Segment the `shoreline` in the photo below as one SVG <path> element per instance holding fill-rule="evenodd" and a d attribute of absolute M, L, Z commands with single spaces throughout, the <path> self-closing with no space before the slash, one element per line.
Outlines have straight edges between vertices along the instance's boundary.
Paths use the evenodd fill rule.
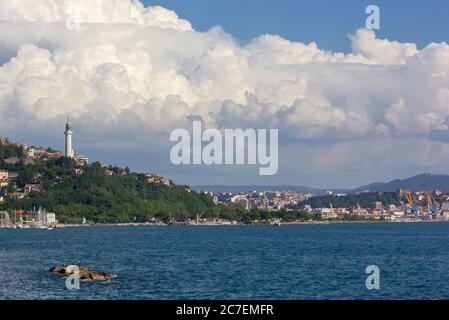
<path fill-rule="evenodd" d="M 233 227 L 248 226 L 248 227 L 255 226 L 267 226 L 274 227 L 300 225 L 320 225 L 343 224 L 369 224 L 392 223 L 445 223 L 449 222 L 441 220 L 437 221 L 433 220 L 423 220 L 413 221 L 407 220 L 401 221 L 396 221 L 308 221 L 286 222 L 281 222 L 281 224 L 257 223 L 248 224 L 240 223 L 235 224 L 229 223 L 214 223 L 192 224 L 182 223 L 170 225 L 168 224 L 158 224 L 136 223 L 109 223 L 87 224 L 65 224 L 57 225 L 56 228 L 72 228 L 95 227 L 200 227 L 223 226 Z"/>
<path fill-rule="evenodd" d="M 407 220 L 385 221 L 380 221 L 370 220 L 368 221 L 303 221 L 281 222 L 280 224 L 260 223 L 253 223 L 249 224 L 239 223 L 202 223 L 198 224 L 180 223 L 171 224 L 157 223 L 107 223 L 85 224 L 78 224 L 68 223 L 70 224 L 60 223 L 53 226 L 52 229 L 79 228 L 97 228 L 120 227 L 211 227 L 215 226 L 220 227 L 236 227 L 243 226 L 250 227 L 259 226 L 276 227 L 300 225 L 321 225 L 344 224 L 368 224 L 401 223 L 444 223 L 449 221 L 441 220 Z M 12 226 L 1 226 L 0 229 L 22 229 Z M 26 229 L 40 229 L 31 227 Z"/>

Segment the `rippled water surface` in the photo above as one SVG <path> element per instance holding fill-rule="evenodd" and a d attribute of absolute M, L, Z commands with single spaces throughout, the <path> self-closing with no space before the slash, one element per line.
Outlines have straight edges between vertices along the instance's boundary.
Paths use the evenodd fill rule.
<path fill-rule="evenodd" d="M 72 228 L 49 230 L 20 230 L 0 229 L 0 299 L 417 299 L 449 299 L 449 223 L 387 223 L 274 226 L 161 227 L 118 227 Z M 48 270 L 51 266 L 76 262 L 91 269 L 117 274 L 117 280 L 109 284 L 82 283 L 80 290 L 67 290 L 63 279 L 51 274 Z M 369 265 L 378 265 L 381 271 L 381 289 L 376 291 L 368 291 L 365 286 L 365 268 Z"/>

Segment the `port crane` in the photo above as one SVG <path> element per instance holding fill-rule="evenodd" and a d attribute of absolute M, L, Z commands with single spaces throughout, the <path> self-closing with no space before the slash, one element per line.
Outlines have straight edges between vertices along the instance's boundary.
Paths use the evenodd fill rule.
<path fill-rule="evenodd" d="M 411 210 L 411 214 L 416 218 L 414 219 L 418 218 L 419 212 L 419 207 L 414 196 L 412 191 L 408 190 L 400 190 L 400 198 L 406 200 L 405 208 L 409 208 Z"/>
<path fill-rule="evenodd" d="M 438 217 L 438 213 L 439 205 L 435 200 L 433 197 L 431 192 L 425 192 L 424 195 L 424 200 L 426 201 L 427 205 L 427 209 L 429 213 L 431 213 L 433 219 L 435 219 Z"/>

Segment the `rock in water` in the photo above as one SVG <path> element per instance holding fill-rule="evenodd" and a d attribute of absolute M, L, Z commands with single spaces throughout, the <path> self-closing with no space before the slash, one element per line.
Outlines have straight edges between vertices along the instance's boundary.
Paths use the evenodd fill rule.
<path fill-rule="evenodd" d="M 59 274 L 63 274 L 65 273 L 65 269 L 63 267 L 55 266 L 51 268 L 50 271 L 51 272 Z"/>
<path fill-rule="evenodd" d="M 50 272 L 63 276 L 69 276 L 79 272 L 80 280 L 83 281 L 92 281 L 90 280 L 101 281 L 108 280 L 114 278 L 114 275 L 104 272 L 99 272 L 90 270 L 77 265 L 67 265 L 63 267 L 55 266 L 50 269 Z"/>

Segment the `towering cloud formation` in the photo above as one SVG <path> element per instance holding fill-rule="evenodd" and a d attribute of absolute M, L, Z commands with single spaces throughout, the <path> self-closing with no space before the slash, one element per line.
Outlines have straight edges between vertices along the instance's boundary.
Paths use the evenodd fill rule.
<path fill-rule="evenodd" d="M 75 2 L 71 0 L 11 0 L 2 4 L 0 8 L 0 20 L 19 22 L 35 22 L 58 23 L 66 23 L 68 17 L 72 14 L 79 14 L 82 22 L 89 23 L 122 24 L 132 24 L 144 26 L 152 26 L 165 29 L 173 29 L 183 31 L 192 29 L 189 22 L 181 19 L 172 11 L 159 7 L 144 8 L 142 4 L 137 0 L 84 0 Z"/>
<path fill-rule="evenodd" d="M 160 7 L 145 8 L 138 0 L 44 0 L 11 0 L 0 3 L 0 127 L 2 132 L 14 135 L 27 124 L 30 133 L 36 133 L 43 124 L 51 131 L 68 114 L 80 123 L 95 143 L 106 145 L 113 140 L 134 141 L 143 134 L 167 136 L 162 142 L 168 144 L 168 132 L 177 127 L 191 127 L 191 118 L 202 118 L 207 126 L 226 127 L 280 128 L 281 142 L 285 147 L 280 151 L 281 171 L 289 177 L 289 170 L 294 171 L 297 157 L 303 159 L 303 166 L 309 172 L 338 169 L 342 174 L 354 170 L 369 178 L 379 165 L 393 173 L 402 162 L 397 159 L 406 158 L 410 171 L 443 168 L 448 150 L 447 139 L 449 108 L 449 46 L 445 43 L 431 43 L 419 51 L 415 44 L 378 39 L 373 31 L 359 29 L 351 37 L 353 53 L 349 54 L 329 52 L 318 48 L 316 44 L 295 43 L 273 35 L 260 36 L 245 46 L 239 46 L 230 35 L 217 27 L 207 32 L 195 32 L 189 22 L 181 19 L 173 12 Z M 418 156 L 411 144 L 420 144 Z M 101 133 L 119 131 L 121 136 Z M 79 29 L 71 23 L 80 21 Z M 326 163 L 315 160 L 323 156 Z M 293 183 L 297 181 L 276 181 Z"/>

